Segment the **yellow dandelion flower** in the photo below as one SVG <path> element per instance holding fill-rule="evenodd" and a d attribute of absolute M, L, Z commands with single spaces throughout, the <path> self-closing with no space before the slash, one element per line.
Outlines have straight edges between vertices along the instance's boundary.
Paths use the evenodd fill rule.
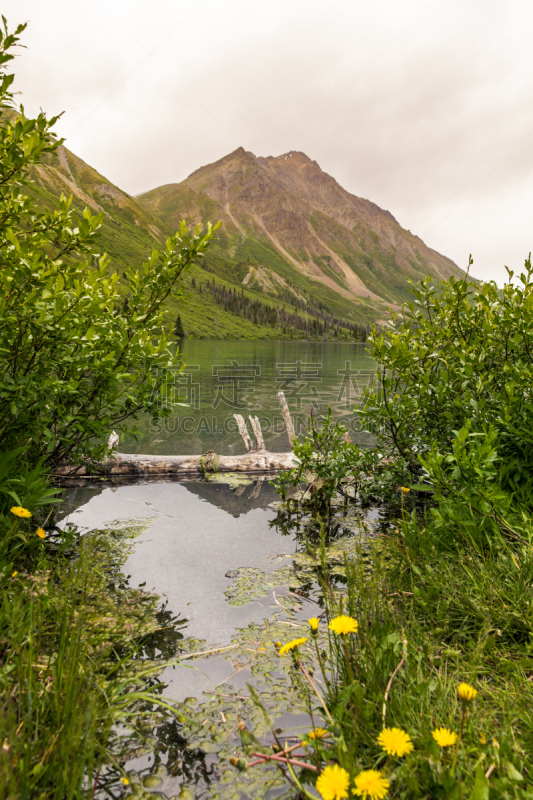
<path fill-rule="evenodd" d="M 449 729 L 444 727 L 433 730 L 432 735 L 435 740 L 440 747 L 445 747 L 452 746 L 456 743 L 457 739 L 457 734 Z"/>
<path fill-rule="evenodd" d="M 282 646 L 279 650 L 279 656 L 283 655 L 292 650 L 298 648 L 302 645 L 307 641 L 307 637 L 303 637 L 298 639 L 293 640 Z"/>
<path fill-rule="evenodd" d="M 398 728 L 384 728 L 378 737 L 377 742 L 388 755 L 402 757 L 410 753 L 414 748 L 411 738 L 406 732 Z"/>
<path fill-rule="evenodd" d="M 320 740 L 325 738 L 329 736 L 329 732 L 325 729 L 319 727 L 309 731 L 307 738 L 310 740 Z"/>
<path fill-rule="evenodd" d="M 410 492 L 410 488 L 404 487 L 402 485 L 401 490 L 404 493 L 408 493 Z"/>
<path fill-rule="evenodd" d="M 313 633 L 317 632 L 319 625 L 319 619 L 315 617 L 313 617 L 308 620 L 311 630 Z"/>
<path fill-rule="evenodd" d="M 10 511 L 15 515 L 21 518 L 30 518 L 33 514 L 28 510 L 19 506 L 14 506 L 16 507 L 11 507 Z"/>
<path fill-rule="evenodd" d="M 129 782 L 128 778 L 124 777 L 121 777 L 120 780 L 123 784 L 125 786 L 129 785 L 130 782 Z"/>
<path fill-rule="evenodd" d="M 374 800 L 381 800 L 387 796 L 390 783 L 379 771 L 373 770 L 362 771 L 356 778 L 354 782 L 355 786 L 354 790 L 354 794 L 358 795 L 365 799 Z"/>
<path fill-rule="evenodd" d="M 348 772 L 338 765 L 327 765 L 316 781 L 316 787 L 323 800 L 341 800 L 348 797 L 349 780 L 349 776 Z"/>
<path fill-rule="evenodd" d="M 467 702 L 471 702 L 476 696 L 478 692 L 473 687 L 468 684 L 463 682 L 458 687 L 458 694 L 461 700 Z"/>
<path fill-rule="evenodd" d="M 358 629 L 358 622 L 351 617 L 343 615 L 336 617 L 330 622 L 329 627 L 336 635 L 345 635 L 349 633 L 356 633 Z"/>
<path fill-rule="evenodd" d="M 36 531 L 36 534 L 39 538 L 44 539 L 46 536 L 45 530 L 39 527 Z"/>
<path fill-rule="evenodd" d="M 13 572 L 11 577 L 13 578 L 18 575 L 18 571 L 15 571 Z"/>
<path fill-rule="evenodd" d="M 480 736 L 480 743 L 483 745 L 487 744 L 486 743 L 486 737 L 485 733 L 482 733 Z"/>

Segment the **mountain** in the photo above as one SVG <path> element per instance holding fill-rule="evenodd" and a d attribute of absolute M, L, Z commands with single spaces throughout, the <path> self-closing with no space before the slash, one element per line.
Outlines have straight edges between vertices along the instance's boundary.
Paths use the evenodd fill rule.
<path fill-rule="evenodd" d="M 93 214 L 103 212 L 104 219 L 99 234 L 99 242 L 102 252 L 107 252 L 111 257 L 114 267 L 119 270 L 123 266 L 140 264 L 151 252 L 153 248 L 161 247 L 172 232 L 161 220 L 155 217 L 135 199 L 115 186 L 65 147 L 61 145 L 55 155 L 46 154 L 39 165 L 32 167 L 31 174 L 32 184 L 28 193 L 33 195 L 41 206 L 51 210 L 57 207 L 60 194 L 73 195 L 73 204 L 81 210 L 87 205 Z"/>
<path fill-rule="evenodd" d="M 351 194 L 303 153 L 293 151 L 278 157 L 257 157 L 241 147 L 218 161 L 198 169 L 181 183 L 165 185 L 136 197 L 143 207 L 173 229 L 183 217 L 190 223 L 204 223 L 209 220 L 223 220 L 222 232 L 213 251 L 214 271 L 232 282 L 259 290 L 270 297 L 300 297 L 310 302 L 322 300 L 333 313 L 365 321 L 385 315 L 387 304 L 398 306 L 409 296 L 406 279 L 417 281 L 428 275 L 441 278 L 464 274 L 453 261 L 426 246 L 419 237 L 401 227 L 393 215 L 370 201 Z"/>
<path fill-rule="evenodd" d="M 137 200 L 112 183 L 64 146 L 60 146 L 56 154 L 45 154 L 39 165 L 32 167 L 30 175 L 31 183 L 24 189 L 43 209 L 52 210 L 57 208 L 61 194 L 72 195 L 74 207 L 81 211 L 87 205 L 93 213 L 103 212 L 103 222 L 98 235 L 97 248 L 109 255 L 114 268 L 120 273 L 126 265 L 135 267 L 150 255 L 154 247 L 159 248 L 176 229 L 154 215 Z M 166 304 L 168 327 L 174 329 L 178 313 L 189 336 L 194 338 L 253 339 L 306 338 L 307 334 L 303 320 L 305 314 L 296 315 L 296 310 L 290 303 L 269 301 L 264 294 L 242 286 L 239 281 L 239 297 L 237 303 L 229 295 L 236 290 L 234 279 L 223 280 L 228 270 L 226 264 L 215 257 L 211 266 L 194 266 L 185 280 L 187 295 L 186 302 L 170 297 Z M 293 315 L 296 326 L 279 324 L 280 316 L 277 306 Z"/>
<path fill-rule="evenodd" d="M 222 219 L 223 224 L 203 266 L 195 266 L 185 279 L 186 301 L 171 298 L 167 303 L 168 326 L 174 328 L 178 314 L 188 335 L 194 338 L 251 339 L 365 339 L 369 323 L 387 316 L 387 305 L 396 306 L 408 297 L 406 278 L 417 280 L 429 274 L 437 278 L 462 273 L 453 262 L 426 247 L 418 237 L 403 229 L 389 212 L 348 192 L 303 153 L 292 152 L 277 158 L 259 158 L 241 148 L 211 165 L 200 168 L 181 183 L 162 186 L 134 199 L 62 145 L 55 155 L 47 155 L 32 171 L 29 191 L 43 208 L 54 209 L 61 194 L 72 194 L 74 206 L 104 213 L 98 249 L 108 253 L 116 270 L 142 263 L 185 218 L 189 225 Z"/>
<path fill-rule="evenodd" d="M 62 145 L 54 155 L 44 155 L 39 165 L 32 167 L 30 175 L 31 183 L 25 189 L 36 201 L 42 209 L 52 210 L 56 208 L 61 194 L 72 195 L 74 207 L 81 211 L 87 205 L 93 213 L 103 212 L 103 222 L 98 235 L 97 248 L 110 256 L 112 265 L 120 274 L 126 265 L 135 267 L 150 255 L 154 247 L 158 249 L 175 230 L 153 214 L 134 198 L 109 181 L 89 165 Z M 187 295 L 185 302 L 171 297 L 166 302 L 168 328 L 174 329 L 178 314 L 189 336 L 194 338 L 227 339 L 307 339 L 306 314 L 299 313 L 290 303 L 265 298 L 264 294 L 239 285 L 238 299 L 234 299 L 236 288 L 234 279 L 223 280 L 228 270 L 226 264 L 215 257 L 211 266 L 194 266 L 185 280 Z M 353 338 L 352 333 L 343 329 L 340 338 Z M 281 316 L 285 313 L 292 315 L 292 325 Z M 327 331 L 320 330 L 321 335 L 327 335 Z M 334 324 L 328 327 L 333 332 Z M 361 333 L 355 332 L 360 339 Z"/>

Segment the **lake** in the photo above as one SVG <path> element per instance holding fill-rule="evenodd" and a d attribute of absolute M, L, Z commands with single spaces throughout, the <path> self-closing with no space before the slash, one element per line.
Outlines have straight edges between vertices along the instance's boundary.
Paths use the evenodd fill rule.
<path fill-rule="evenodd" d="M 136 442 L 129 436 L 120 446 L 121 452 L 178 455 L 200 454 L 210 449 L 224 456 L 244 452 L 242 441 L 237 431 L 233 413 L 241 413 L 246 419 L 249 414 L 259 417 L 267 449 L 273 452 L 283 452 L 289 449 L 285 428 L 277 398 L 277 391 L 284 390 L 297 432 L 302 432 L 311 412 L 314 416 L 326 413 L 329 404 L 335 418 L 343 421 L 354 439 L 363 444 L 370 443 L 370 438 L 357 430 L 357 419 L 353 409 L 375 376 L 375 364 L 364 343 L 185 340 L 180 343 L 181 357 L 186 366 L 181 373 L 177 371 L 166 398 L 170 402 L 180 403 L 167 419 L 153 424 L 147 414 L 139 418 L 137 426 L 145 436 Z"/>
<path fill-rule="evenodd" d="M 133 586 L 141 584 L 161 597 L 161 630 L 145 648 L 143 657 L 171 662 L 160 675 L 166 697 L 178 704 L 180 713 L 152 729 L 145 745 L 123 763 L 130 785 L 126 790 L 112 767 L 105 776 L 110 796 L 163 797 L 184 800 L 273 800 L 294 795 L 274 764 L 253 767 L 241 774 L 228 760 L 241 752 L 238 722 L 241 717 L 262 743 L 272 741 L 271 729 L 251 695 L 254 689 L 279 736 L 290 745 L 321 720 L 319 710 L 311 720 L 306 691 L 295 678 L 291 658 L 279 658 L 275 644 L 307 633 L 309 616 L 323 615 L 314 566 L 309 564 L 308 540 L 317 534 L 310 521 L 289 521 L 267 476 L 210 475 L 201 480 L 144 479 L 80 481 L 65 492 L 62 525 L 73 524 L 82 532 L 133 524 L 141 527 L 122 571 Z M 166 399 L 180 404 L 168 419 L 154 425 L 146 414 L 137 423 L 146 438 L 121 442 L 120 451 L 156 454 L 194 454 L 212 450 L 223 455 L 245 452 L 232 414 L 259 416 L 267 449 L 277 453 L 290 450 L 276 392 L 284 391 L 298 433 L 310 418 L 325 414 L 329 404 L 335 419 L 342 420 L 355 441 L 370 445 L 370 437 L 358 430 L 355 407 L 375 376 L 375 363 L 362 343 L 230 341 L 183 341 L 180 349 L 185 368 L 176 374 Z M 360 536 L 388 523 L 375 508 L 358 511 L 344 507 L 330 551 L 332 581 L 343 581 L 344 557 L 352 554 Z"/>
<path fill-rule="evenodd" d="M 151 663 L 170 662 L 161 672 L 164 696 L 178 705 L 178 715 L 148 730 L 147 742 L 122 763 L 130 785 L 126 790 L 120 782 L 121 771 L 111 768 L 106 773 L 106 797 L 126 798 L 184 800 L 288 800 L 295 795 L 274 764 L 259 765 L 240 773 L 229 761 L 242 753 L 238 723 L 240 717 L 261 742 L 272 743 L 271 727 L 251 696 L 253 687 L 281 740 L 291 746 L 313 726 L 325 724 L 317 707 L 310 718 L 306 687 L 297 677 L 290 657 L 280 657 L 275 644 L 308 635 L 308 617 L 324 615 L 313 559 L 308 558 L 308 544 L 318 536 L 312 519 L 288 519 L 270 482 L 258 476 L 212 475 L 203 480 L 142 479 L 133 484 L 122 481 L 100 481 L 66 490 L 62 525 L 75 524 L 81 532 L 134 525 L 139 529 L 122 572 L 132 586 L 142 585 L 161 597 L 160 630 L 145 642 L 142 655 Z M 354 557 L 361 534 L 389 533 L 390 522 L 376 509 L 339 508 L 335 535 L 327 549 L 331 587 L 344 582 L 344 556 Z M 313 656 L 311 650 L 303 649 L 305 659 Z"/>

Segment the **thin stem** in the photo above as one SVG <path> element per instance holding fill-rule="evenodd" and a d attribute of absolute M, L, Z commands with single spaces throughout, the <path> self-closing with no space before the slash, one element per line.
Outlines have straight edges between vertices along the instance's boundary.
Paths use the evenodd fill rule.
<path fill-rule="evenodd" d="M 350 684 L 354 683 L 354 679 L 348 647 L 347 643 L 346 636 L 342 636 L 346 658 L 347 667 Z"/>
<path fill-rule="evenodd" d="M 317 638 L 316 636 L 313 637 L 318 660 L 322 675 L 328 691 L 331 691 L 331 687 L 330 683 L 326 674 L 325 667 L 319 650 Z"/>
<path fill-rule="evenodd" d="M 385 720 L 387 707 L 387 703 L 390 690 L 394 679 L 398 672 L 405 662 L 405 657 L 403 657 L 396 668 L 392 674 L 385 691 L 383 707 L 382 708 L 382 715 L 383 727 L 385 727 Z"/>
<path fill-rule="evenodd" d="M 450 775 L 453 776 L 457 761 L 459 748 L 462 738 L 467 711 L 466 703 L 467 702 L 463 701 L 463 710 L 460 729 L 459 735 L 456 743 L 453 761 L 450 771 Z"/>
<path fill-rule="evenodd" d="M 300 659 L 298 657 L 298 664 L 304 675 L 310 684 L 318 698 L 323 708 L 328 719 L 332 726 L 335 724 L 328 709 L 315 683 L 304 667 Z"/>
<path fill-rule="evenodd" d="M 285 764 L 290 764 L 313 771 L 318 772 L 318 768 L 313 765 L 306 762 L 303 762 L 297 759 L 293 759 L 287 758 L 282 755 L 275 754 L 277 755 L 262 754 L 258 752 L 251 753 L 259 759 L 248 764 L 249 767 L 265 761 L 273 761 Z"/>

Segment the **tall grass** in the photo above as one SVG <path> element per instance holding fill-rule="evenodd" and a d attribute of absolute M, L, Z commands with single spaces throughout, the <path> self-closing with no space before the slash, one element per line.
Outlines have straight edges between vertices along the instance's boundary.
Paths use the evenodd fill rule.
<path fill-rule="evenodd" d="M 115 725 L 128 725 L 131 730 L 123 741 L 123 748 L 130 747 L 140 709 L 164 703 L 150 677 L 161 667 L 139 662 L 137 655 L 144 638 L 159 627 L 155 615 L 157 598 L 128 586 L 120 572 L 132 530 L 95 532 L 79 539 L 74 533 L 54 537 L 49 531 L 44 541 L 31 532 L 32 524 L 23 520 L 13 523 L 3 536 L 3 587 L 0 599 L 0 796 L 21 799 L 94 797 L 104 783 L 125 789 Z M 24 552 L 17 547 L 15 563 L 9 563 L 8 540 L 32 542 Z"/>
<path fill-rule="evenodd" d="M 333 516 L 328 526 L 322 513 L 319 537 L 314 513 L 296 532 L 317 565 L 316 578 L 320 585 L 324 611 L 315 634 L 311 624 L 305 641 L 281 657 L 293 659 L 296 680 L 306 685 L 316 730 L 323 727 L 326 735 L 319 739 L 308 736 L 288 754 L 271 755 L 266 747 L 258 761 L 285 758 L 280 764 L 298 797 L 321 797 L 325 800 L 342 799 L 343 784 L 334 785 L 340 774 L 349 790 L 356 790 L 361 780 L 370 780 L 375 792 L 359 795 L 374 800 L 385 798 L 468 798 L 475 800 L 533 797 L 533 653 L 531 599 L 533 560 L 533 537 L 524 519 L 521 531 L 527 542 L 502 538 L 496 522 L 484 545 L 466 536 L 452 547 L 432 521 L 397 506 L 383 533 L 371 538 L 363 530 L 357 555 L 345 561 L 345 580 L 333 579 L 328 558 L 328 544 L 334 543 L 341 515 Z M 413 751 L 400 757 L 387 752 L 377 739 L 384 729 L 398 728 L 410 738 Z M 338 636 L 329 625 L 341 614 L 357 622 L 356 632 Z M 453 745 L 440 746 L 433 733 L 444 726 L 452 733 Z M 459 684 L 466 683 L 478 693 L 472 702 L 463 701 L 458 693 Z"/>

